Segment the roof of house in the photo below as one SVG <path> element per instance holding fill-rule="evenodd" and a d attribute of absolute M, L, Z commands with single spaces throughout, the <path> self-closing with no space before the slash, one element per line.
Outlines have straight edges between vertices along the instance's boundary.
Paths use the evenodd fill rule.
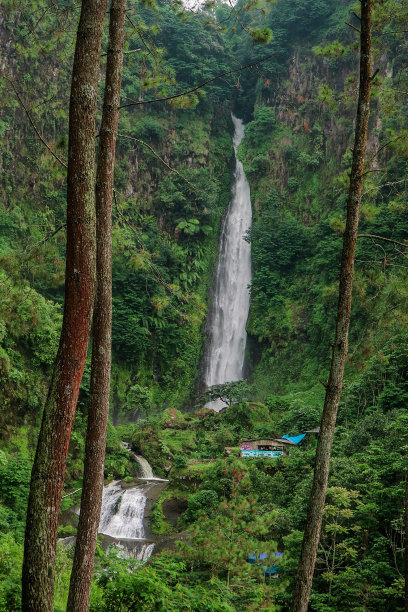
<path fill-rule="evenodd" d="M 276 438 L 272 440 L 274 441 L 272 442 L 277 442 L 281 444 L 291 445 L 295 445 L 297 444 L 290 439 L 282 438 Z"/>
<path fill-rule="evenodd" d="M 267 437 L 251 439 L 242 439 L 241 442 L 251 442 L 264 441 L 268 440 L 270 441 L 274 441 L 279 438 L 276 437 L 278 436 L 274 436 L 272 437 Z"/>
<path fill-rule="evenodd" d="M 240 444 L 247 442 L 261 442 L 266 443 L 266 442 L 283 444 L 288 445 L 295 445 L 295 443 L 290 440 L 282 438 L 274 437 L 276 438 L 265 438 L 249 439 L 245 439 L 241 440 Z"/>

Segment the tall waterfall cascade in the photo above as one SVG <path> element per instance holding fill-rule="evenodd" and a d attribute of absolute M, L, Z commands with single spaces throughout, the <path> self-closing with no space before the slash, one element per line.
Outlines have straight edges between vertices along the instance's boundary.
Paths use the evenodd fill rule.
<path fill-rule="evenodd" d="M 206 326 L 207 340 L 204 361 L 204 382 L 207 387 L 222 383 L 240 380 L 243 376 L 243 372 L 246 342 L 246 324 L 250 305 L 249 285 L 251 281 L 251 252 L 249 243 L 244 239 L 251 226 L 252 214 L 249 185 L 242 164 L 237 157 L 237 149 L 244 136 L 245 126 L 241 120 L 232 115 L 234 127 L 233 145 L 236 159 L 233 188 L 233 196 L 222 224 L 217 262 L 214 280 L 214 288 Z M 218 411 L 225 405 L 221 400 L 207 403 L 207 407 Z"/>

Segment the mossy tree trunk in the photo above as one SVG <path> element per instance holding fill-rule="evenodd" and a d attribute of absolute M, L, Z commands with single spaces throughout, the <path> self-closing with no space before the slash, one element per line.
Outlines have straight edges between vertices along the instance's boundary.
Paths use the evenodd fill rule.
<path fill-rule="evenodd" d="M 371 45 L 371 30 L 372 0 L 361 0 L 361 14 L 360 83 L 350 184 L 347 206 L 347 216 L 346 227 L 343 239 L 337 318 L 330 373 L 327 385 L 316 455 L 313 481 L 298 571 L 292 603 L 292 612 L 307 612 L 320 534 L 329 473 L 331 452 L 338 406 L 342 385 L 345 362 L 347 356 L 355 251 L 360 213 L 361 195 L 364 173 L 364 167 L 367 137 L 372 76 L 371 71 L 372 56 Z"/>
<path fill-rule="evenodd" d="M 110 8 L 110 20 L 104 101 L 100 133 L 96 185 L 96 235 L 97 239 L 96 260 L 97 284 L 93 328 L 92 365 L 91 370 L 91 390 L 85 453 L 84 475 L 80 514 L 67 608 L 68 612 L 87 612 L 89 605 L 89 599 L 100 514 L 104 480 L 104 467 L 110 392 L 111 354 L 112 290 L 112 201 L 115 153 L 120 101 L 126 7 L 126 0 L 112 0 Z"/>
<path fill-rule="evenodd" d="M 88 347 L 94 298 L 95 269 L 95 121 L 101 44 L 107 0 L 83 0 L 77 34 L 72 76 L 70 104 L 67 191 L 67 241 L 64 313 L 59 347 L 44 411 L 31 478 L 26 528 L 22 584 L 23 609 L 27 612 L 51 612 L 54 608 L 54 572 L 58 523 L 70 436 Z"/>
<path fill-rule="evenodd" d="M 405 479 L 405 502 L 404 525 L 405 531 L 404 554 L 404 568 L 405 590 L 405 612 L 408 612 L 408 470 Z"/>

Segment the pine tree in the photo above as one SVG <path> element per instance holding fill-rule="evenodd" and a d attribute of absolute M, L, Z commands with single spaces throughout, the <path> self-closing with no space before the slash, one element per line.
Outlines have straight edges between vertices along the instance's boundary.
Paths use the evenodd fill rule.
<path fill-rule="evenodd" d="M 360 214 L 361 195 L 364 175 L 364 167 L 367 137 L 372 76 L 371 71 L 372 56 L 371 45 L 372 0 L 362 0 L 361 5 L 360 82 L 352 165 L 347 206 L 347 221 L 344 235 L 340 274 L 340 282 L 335 337 L 333 346 L 331 366 L 326 392 L 315 461 L 314 476 L 310 498 L 301 554 L 292 605 L 292 612 L 307 612 L 319 540 L 328 481 L 331 453 L 338 406 L 342 386 L 344 369 L 348 348 L 348 335 L 350 318 L 355 252 Z"/>
<path fill-rule="evenodd" d="M 22 585 L 23 609 L 28 612 L 46 612 L 54 610 L 54 569 L 59 516 L 69 442 L 88 346 L 94 298 L 95 270 L 95 123 L 101 44 L 107 0 L 83 0 L 77 34 L 71 86 L 67 188 L 67 240 L 64 314 L 60 342 L 43 416 L 31 478 L 27 516 Z"/>
<path fill-rule="evenodd" d="M 96 267 L 97 281 L 93 330 L 92 362 L 91 369 L 91 390 L 85 453 L 84 474 L 81 507 L 67 609 L 76 612 L 88 610 L 91 583 L 104 482 L 104 466 L 110 393 L 111 351 L 112 295 L 112 202 L 115 152 L 119 113 L 123 58 L 124 32 L 126 9 L 126 0 L 112 0 L 110 8 L 110 21 L 104 101 L 99 139 L 99 145 L 96 184 Z"/>

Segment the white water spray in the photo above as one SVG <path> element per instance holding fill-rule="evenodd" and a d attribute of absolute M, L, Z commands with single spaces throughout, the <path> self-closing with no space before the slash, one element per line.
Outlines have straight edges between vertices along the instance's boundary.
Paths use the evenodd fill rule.
<path fill-rule="evenodd" d="M 207 387 L 227 382 L 240 380 L 243 376 L 243 371 L 246 341 L 246 325 L 249 309 L 250 296 L 248 287 L 251 281 L 251 255 L 250 246 L 244 238 L 251 225 L 252 214 L 249 185 L 244 172 L 242 163 L 237 159 L 237 149 L 244 135 L 245 126 L 241 120 L 232 115 L 235 130 L 233 140 L 236 162 L 233 191 L 233 196 L 221 228 L 220 244 L 215 277 L 215 285 L 207 322 L 207 344 L 204 362 L 204 382 Z M 206 405 L 218 411 L 226 404 L 219 400 Z"/>
<path fill-rule="evenodd" d="M 98 532 L 109 536 L 115 540 L 115 544 L 120 550 L 119 555 L 136 558 L 145 562 L 152 554 L 155 544 L 146 537 L 145 522 L 145 513 L 148 500 L 154 496 L 154 490 L 157 496 L 157 487 L 163 487 L 165 480 L 154 477 L 151 467 L 147 460 L 131 452 L 130 445 L 122 442 L 122 446 L 132 454 L 139 464 L 141 474 L 139 480 L 147 481 L 134 487 L 126 488 L 121 481 L 115 481 L 104 487 L 103 494 L 99 528 Z"/>

